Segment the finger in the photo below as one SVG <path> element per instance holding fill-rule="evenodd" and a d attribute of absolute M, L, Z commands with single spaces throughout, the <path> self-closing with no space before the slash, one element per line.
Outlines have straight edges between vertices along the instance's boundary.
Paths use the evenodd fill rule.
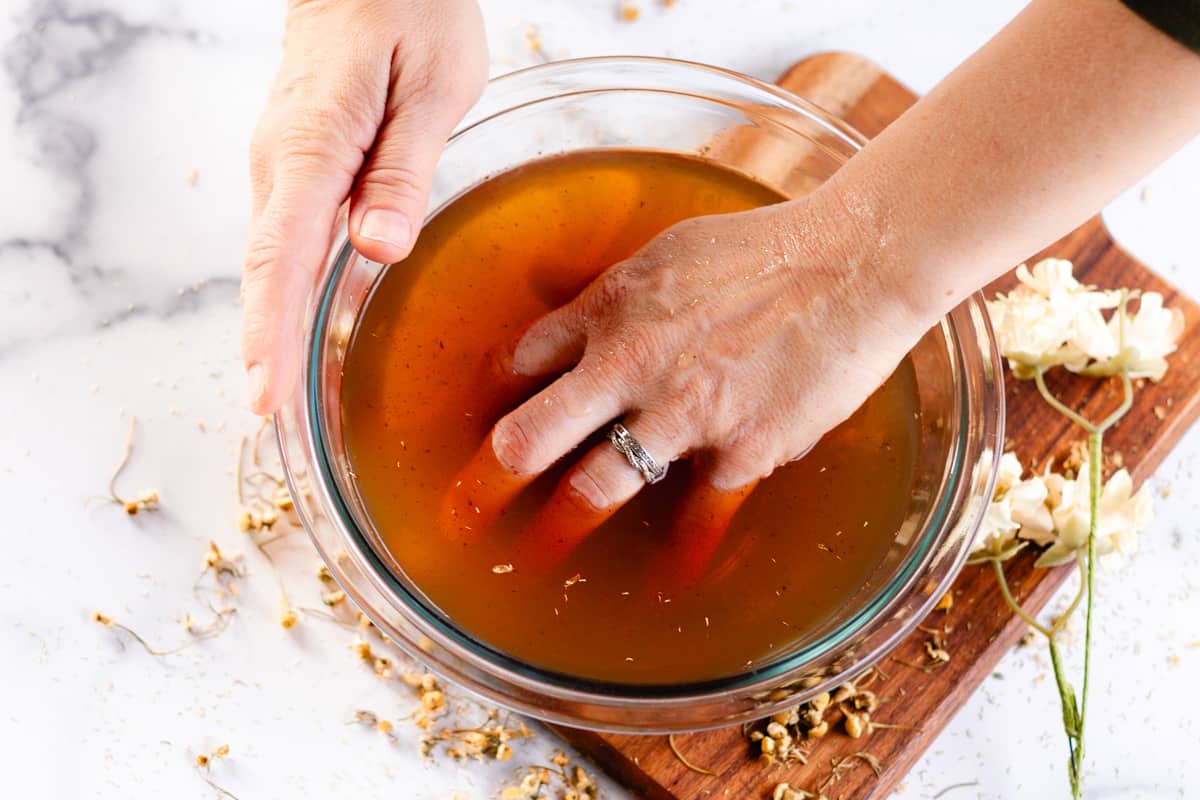
<path fill-rule="evenodd" d="M 529 535 L 534 543 L 527 550 L 538 555 L 548 567 L 565 556 L 637 494 L 646 484 L 646 479 L 612 443 L 604 442 L 592 449 L 563 477 L 551 498 L 531 523 Z M 665 467 L 688 451 L 689 437 L 673 417 L 642 412 L 630 416 L 625 424 L 630 433 L 648 452 L 658 465 Z"/>
<path fill-rule="evenodd" d="M 251 409 L 260 415 L 277 411 L 294 384 L 299 364 L 302 317 L 314 276 L 329 251 L 332 229 L 341 201 L 349 190 L 353 174 L 321 145 L 315 142 L 306 152 L 283 156 L 277 161 L 271 193 L 256 221 L 247 245 L 242 284 L 244 315 L 242 350 L 250 384 Z"/>
<path fill-rule="evenodd" d="M 587 339 L 577 300 L 541 317 L 520 334 L 513 348 L 512 365 L 514 373 L 530 376 L 545 375 L 569 369 L 581 359 L 585 350 Z"/>
<path fill-rule="evenodd" d="M 521 402 L 547 386 L 547 378 L 540 376 L 528 376 L 517 372 L 512 364 L 515 341 L 511 340 L 494 347 L 484 353 L 478 376 L 481 396 L 487 401 L 481 408 L 480 413 L 491 419 L 496 419 L 514 409 Z"/>
<path fill-rule="evenodd" d="M 431 184 L 439 156 L 458 118 L 449 113 L 449 106 L 423 96 L 410 95 L 396 100 L 383 123 L 351 199 L 350 230 L 352 242 L 357 250 L 369 259 L 383 263 L 392 263 L 404 259 L 410 253 L 426 214 Z"/>
<path fill-rule="evenodd" d="M 591 370 L 569 372 L 500 421 L 450 487 L 443 501 L 441 512 L 442 528 L 456 536 L 474 536 L 494 523 L 521 490 L 552 464 L 621 411 L 621 399 L 603 386 Z M 572 415 L 571 410 L 584 411 Z"/>
<path fill-rule="evenodd" d="M 600 363 L 591 363 L 585 360 L 500 420 L 493 429 L 492 437 L 496 456 L 514 474 L 535 477 L 577 447 L 584 439 L 619 415 L 626 407 L 626 390 L 623 384 L 611 377 L 612 370 Z"/>
<path fill-rule="evenodd" d="M 659 566 L 652 574 L 667 577 L 677 590 L 694 584 L 706 571 L 719 546 L 724 539 L 735 516 L 757 484 L 757 480 L 738 489 L 728 490 L 718 489 L 705 477 L 699 477 L 688 487 L 677 508 L 670 531 L 664 543 Z"/>
<path fill-rule="evenodd" d="M 496 456 L 491 434 L 489 435 L 466 467 L 460 472 L 443 498 L 440 517 L 442 530 L 454 539 L 469 539 L 488 529 L 532 478 L 515 474 L 501 463 Z"/>

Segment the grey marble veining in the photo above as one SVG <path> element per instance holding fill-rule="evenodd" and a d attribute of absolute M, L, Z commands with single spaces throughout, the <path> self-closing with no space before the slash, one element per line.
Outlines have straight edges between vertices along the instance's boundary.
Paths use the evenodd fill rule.
<path fill-rule="evenodd" d="M 112 289 L 132 282 L 132 270 L 124 263 L 98 260 L 91 251 L 89 238 L 99 194 L 94 173 L 98 134 L 89 118 L 95 114 L 120 113 L 122 108 L 101 108 L 78 102 L 77 88 L 84 82 L 100 80 L 135 49 L 152 39 L 187 48 L 213 43 L 213 37 L 193 28 L 164 23 L 130 22 L 115 8 L 82 7 L 59 0 L 36 0 L 14 16 L 16 35 L 0 48 L 6 90 L 15 94 L 17 104 L 8 133 L 19 144 L 28 165 L 45 178 L 59 202 L 52 222 L 40 230 L 28 231 L 0 219 L 0 272 L 6 284 L 20 283 L 22 273 L 32 268 L 63 270 L 67 286 L 85 303 L 87 314 L 72 313 L 42 327 L 41 336 L 72 333 L 118 323 L 142 314 L 153 314 L 164 318 L 236 296 L 237 280 L 229 274 L 205 280 L 201 291 L 191 287 L 141 294 L 132 302 Z M 32 337 L 8 330 L 0 339 L 0 358 L 32 342 Z"/>

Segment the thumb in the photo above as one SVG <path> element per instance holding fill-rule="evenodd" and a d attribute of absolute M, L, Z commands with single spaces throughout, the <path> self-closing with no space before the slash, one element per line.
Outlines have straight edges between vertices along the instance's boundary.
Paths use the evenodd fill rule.
<path fill-rule="evenodd" d="M 384 123 L 352 197 L 349 219 L 350 238 L 355 248 L 368 259 L 383 263 L 391 263 L 404 259 L 410 253 L 425 216 L 433 174 L 441 151 L 453 127 L 453 119 L 432 109 L 431 104 L 422 102 L 395 109 Z"/>

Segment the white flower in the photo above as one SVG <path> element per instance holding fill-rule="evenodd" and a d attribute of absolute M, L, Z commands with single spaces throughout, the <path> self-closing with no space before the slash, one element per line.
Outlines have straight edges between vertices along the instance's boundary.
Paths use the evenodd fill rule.
<path fill-rule="evenodd" d="M 1049 490 L 1043 478 L 1035 476 L 1020 482 L 1011 489 L 1008 496 L 1012 507 L 1012 517 L 1020 526 L 1019 533 L 1021 538 L 1039 543 L 1053 532 L 1053 521 L 1051 511 L 1047 504 Z"/>
<path fill-rule="evenodd" d="M 1089 375 L 1110 375 L 1119 373 L 1122 368 L 1128 368 L 1130 378 L 1148 378 L 1156 382 L 1161 379 L 1167 368 L 1165 357 L 1175 351 L 1178 339 L 1184 328 L 1183 314 L 1177 309 L 1164 308 L 1162 295 L 1155 292 L 1148 292 L 1140 296 L 1138 311 L 1133 315 L 1128 315 L 1122 331 L 1121 313 L 1114 315 L 1107 324 L 1112 338 L 1123 345 L 1118 353 L 1096 363 L 1086 370 Z"/>
<path fill-rule="evenodd" d="M 1008 294 L 1001 294 L 987 304 L 1000 349 L 1017 378 L 1031 378 L 1037 370 L 1063 366 L 1072 371 L 1095 375 L 1113 375 L 1128 367 L 1131 377 L 1161 378 L 1166 369 L 1165 356 L 1173 352 L 1184 323 L 1179 310 L 1163 308 L 1161 295 L 1149 291 L 1141 299 L 1137 315 L 1114 313 L 1106 320 L 1103 312 L 1120 307 L 1123 297 L 1131 295 L 1128 291 L 1098 290 L 1080 284 L 1072 274 L 1071 262 L 1059 259 L 1043 259 L 1030 269 L 1023 264 L 1017 268 L 1018 287 Z"/>
<path fill-rule="evenodd" d="M 1009 360 L 1010 368 L 1020 377 L 1032 377 L 1034 368 L 1064 365 L 1081 368 L 1087 364 L 1087 356 L 1080 350 L 1067 347 L 1069 316 L 1054 308 L 1046 298 L 1030 295 L 1020 295 L 1015 292 L 1001 296 L 987 304 L 1001 354 Z"/>
<path fill-rule="evenodd" d="M 1015 273 L 1021 284 L 1011 293 L 998 295 L 988 306 L 1001 351 L 1018 377 L 1032 377 L 1035 369 L 1062 365 L 1074 371 L 1082 369 L 1093 359 L 1111 358 L 1118 353 L 1116 341 L 1101 312 L 1117 306 L 1120 301 L 1120 292 L 1091 290 L 1073 278 L 1071 262 L 1059 259 L 1043 259 L 1031 269 L 1021 264 Z"/>
<path fill-rule="evenodd" d="M 1004 552 L 1014 544 L 1019 530 L 1026 525 L 1039 526 L 1052 524 L 1045 503 L 1047 492 L 1043 481 L 1036 476 L 1026 480 L 1020 480 L 1023 469 L 1015 454 L 1009 452 L 1002 456 L 997 472 L 995 488 L 972 548 L 973 552 L 985 551 L 995 554 Z"/>
<path fill-rule="evenodd" d="M 1096 550 L 1098 557 L 1116 553 L 1128 555 L 1136 551 L 1138 533 L 1152 521 L 1152 499 L 1147 486 L 1133 494 L 1131 476 L 1123 468 L 1113 475 L 1101 490 L 1096 531 Z M 1086 547 L 1090 516 L 1090 489 L 1088 465 L 1084 464 L 1076 480 L 1066 480 L 1057 475 L 1048 487 L 1056 539 L 1038 560 L 1037 566 L 1047 567 L 1071 561 L 1078 550 Z"/>
<path fill-rule="evenodd" d="M 1004 454 L 998 467 L 995 488 L 972 548 L 973 560 L 1005 559 L 1016 553 L 1026 541 L 1048 547 L 1038 559 L 1037 566 L 1048 567 L 1073 561 L 1076 552 L 1086 547 L 1090 518 L 1090 489 L 1088 468 L 1085 463 L 1075 481 L 1047 469 L 1043 475 L 1022 479 L 1023 467 L 1012 452 Z M 1133 494 L 1130 474 L 1124 468 L 1113 475 L 1102 489 L 1096 535 L 1097 556 L 1128 555 L 1136 551 L 1138 534 L 1152 521 L 1152 498 L 1147 487 Z"/>

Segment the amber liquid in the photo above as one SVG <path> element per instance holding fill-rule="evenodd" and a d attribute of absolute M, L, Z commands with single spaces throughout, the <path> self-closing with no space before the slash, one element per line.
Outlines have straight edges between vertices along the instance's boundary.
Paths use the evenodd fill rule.
<path fill-rule="evenodd" d="M 541 668 L 588 679 L 655 684 L 709 680 L 765 664 L 848 604 L 866 602 L 860 590 L 891 544 L 909 505 L 915 458 L 915 377 L 907 360 L 849 421 L 824 437 L 804 459 L 781 468 L 757 486 L 733 519 L 699 579 L 680 586 L 663 556 L 676 504 L 692 476 L 688 463 L 674 464 L 666 481 L 646 489 L 551 569 L 540 569 L 527 529 L 573 456 L 535 481 L 490 528 L 466 539 L 446 535 L 438 515 L 448 488 L 512 402 L 499 405 L 488 353 L 542 314 L 565 302 L 608 266 L 630 255 L 658 232 L 684 218 L 746 209 L 779 201 L 780 195 L 748 178 L 697 159 L 640 151 L 598 151 L 543 159 L 491 179 L 461 196 L 429 222 L 410 258 L 385 270 L 364 307 L 345 359 L 342 395 L 344 438 L 363 503 L 392 558 L 441 613 L 486 645 Z M 509 563 L 514 570 L 499 574 L 492 568 Z"/>

